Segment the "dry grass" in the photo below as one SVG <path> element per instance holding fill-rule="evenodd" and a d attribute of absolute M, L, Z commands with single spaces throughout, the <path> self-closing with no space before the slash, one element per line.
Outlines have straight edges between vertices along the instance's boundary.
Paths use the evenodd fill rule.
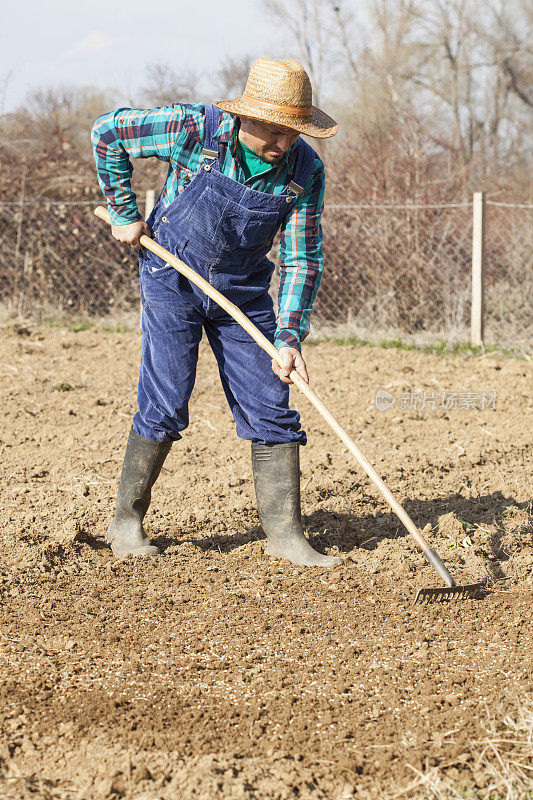
<path fill-rule="evenodd" d="M 529 800 L 533 797 L 533 700 L 524 696 L 512 710 L 495 712 L 487 708 L 486 736 L 471 742 L 473 760 L 470 764 L 472 779 L 470 783 L 455 781 L 446 775 L 442 767 L 434 767 L 421 771 L 411 767 L 415 777 L 409 786 L 389 796 L 389 800 L 403 799 L 408 800 Z"/>

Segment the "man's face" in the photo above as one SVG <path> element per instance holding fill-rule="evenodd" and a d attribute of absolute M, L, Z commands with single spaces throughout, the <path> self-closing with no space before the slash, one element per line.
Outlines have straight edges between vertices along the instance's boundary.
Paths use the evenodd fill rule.
<path fill-rule="evenodd" d="M 255 152 L 260 158 L 269 163 L 276 164 L 280 162 L 286 153 L 299 136 L 298 132 L 285 127 L 269 123 L 265 123 L 244 117 L 240 117 L 241 121 L 239 133 L 239 138 L 244 144 Z"/>

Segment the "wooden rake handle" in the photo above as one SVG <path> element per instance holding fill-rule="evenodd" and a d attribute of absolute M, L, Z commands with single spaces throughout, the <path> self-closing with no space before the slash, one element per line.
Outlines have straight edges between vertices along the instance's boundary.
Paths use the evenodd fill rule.
<path fill-rule="evenodd" d="M 352 454 L 415 540 L 429 562 L 444 579 L 448 586 L 455 585 L 453 579 L 436 553 L 429 545 L 407 513 L 394 497 L 382 479 L 352 439 L 336 420 L 317 395 L 299 374 L 294 370 L 288 376 L 315 407 Z M 191 268 L 152 239 L 146 235 L 142 235 L 139 240 L 141 245 L 152 252 L 187 278 L 207 295 L 216 302 L 242 326 L 258 344 L 265 351 L 283 367 L 283 363 L 276 347 L 265 337 L 240 309 Z M 108 211 L 99 205 L 94 211 L 95 215 L 109 224 L 111 223 Z"/>

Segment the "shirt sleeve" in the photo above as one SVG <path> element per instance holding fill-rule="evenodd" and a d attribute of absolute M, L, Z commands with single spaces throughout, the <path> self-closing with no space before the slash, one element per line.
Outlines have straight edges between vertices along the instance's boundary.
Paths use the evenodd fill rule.
<path fill-rule="evenodd" d="M 164 161 L 169 161 L 174 147 L 183 129 L 190 117 L 191 105 L 175 103 L 171 106 L 144 110 L 140 109 L 121 108 L 98 117 L 91 131 L 91 140 L 93 147 L 99 184 L 107 199 L 108 209 L 112 224 L 118 225 L 127 224 L 142 219 L 137 206 L 136 196 L 131 187 L 131 177 L 133 170 L 130 158 L 143 158 L 153 156 Z"/>
<path fill-rule="evenodd" d="M 308 334 L 311 310 L 320 284 L 324 262 L 322 244 L 322 230 L 320 222 L 324 206 L 325 174 L 323 163 L 317 156 L 313 172 L 303 192 L 299 195 L 297 203 L 282 225 L 280 244 L 280 280 L 278 296 L 278 312 L 275 345 L 278 349 L 283 346 L 291 346 L 300 349 L 301 343 Z"/>

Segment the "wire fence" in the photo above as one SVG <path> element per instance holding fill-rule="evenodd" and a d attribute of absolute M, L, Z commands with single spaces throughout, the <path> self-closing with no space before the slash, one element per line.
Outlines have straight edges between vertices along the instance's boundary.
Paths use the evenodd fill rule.
<path fill-rule="evenodd" d="M 363 338 L 392 337 L 404 340 L 432 341 L 444 338 L 448 342 L 469 340 L 472 287 L 472 203 L 439 205 L 328 205 L 323 216 L 325 269 L 313 316 L 313 332 L 349 331 Z M 63 202 L 29 200 L 0 204 L 0 251 L 3 259 L 0 274 L 0 301 L 5 317 L 44 318 L 52 316 L 89 317 L 111 316 L 138 309 L 139 298 L 136 254 L 113 240 L 103 223 L 93 216 L 93 201 Z M 533 205 L 486 202 L 485 212 L 484 257 L 485 342 L 522 347 L 531 345 L 533 296 Z"/>
<path fill-rule="evenodd" d="M 94 201 L 54 202 L 28 200 L 21 203 L 0 204 L 0 249 L 4 266 L 0 273 L 0 301 L 7 315 L 14 314 L 24 317 L 45 317 L 49 315 L 80 317 L 98 317 L 131 310 L 139 303 L 136 254 L 111 238 L 107 229 L 93 214 Z M 142 214 L 143 202 L 138 204 Z"/>

